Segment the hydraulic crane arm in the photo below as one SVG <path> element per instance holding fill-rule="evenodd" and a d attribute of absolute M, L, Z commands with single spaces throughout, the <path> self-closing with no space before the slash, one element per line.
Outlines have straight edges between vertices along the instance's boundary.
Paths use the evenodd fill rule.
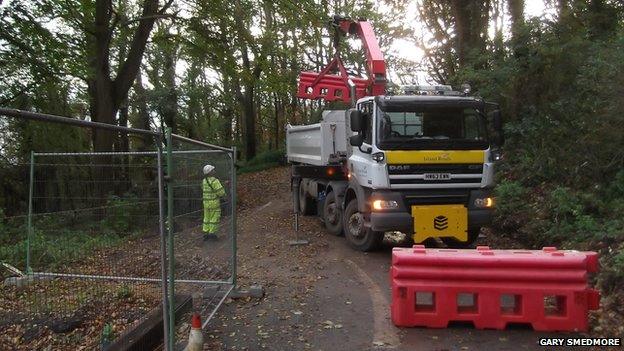
<path fill-rule="evenodd" d="M 298 90 L 298 98 L 319 99 L 330 101 L 340 100 L 347 102 L 366 96 L 383 95 L 386 91 L 386 72 L 385 61 L 372 27 L 367 20 L 353 20 L 335 15 L 332 24 L 335 30 L 334 44 L 336 51 L 334 58 L 320 73 L 312 72 L 300 72 Z M 368 78 L 350 77 L 347 73 L 339 54 L 339 38 L 346 35 L 358 35 L 362 42 L 366 54 Z M 353 83 L 355 92 L 355 99 L 352 99 L 349 80 Z M 338 70 L 338 75 L 329 73 Z"/>

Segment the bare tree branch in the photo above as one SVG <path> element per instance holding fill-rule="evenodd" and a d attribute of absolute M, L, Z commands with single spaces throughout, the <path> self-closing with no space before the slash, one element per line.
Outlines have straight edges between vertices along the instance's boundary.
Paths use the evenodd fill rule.
<path fill-rule="evenodd" d="M 34 82 L 25 86 L 17 92 L 11 96 L 6 98 L 2 100 L 0 100 L 0 105 L 4 105 L 12 101 L 18 97 L 22 95 L 32 88 L 32 87 L 35 83 Z"/>
<path fill-rule="evenodd" d="M 169 0 L 158 12 L 158 14 L 163 15 L 172 5 L 174 1 L 175 0 Z"/>
<path fill-rule="evenodd" d="M 114 95 L 116 103 L 121 103 L 127 93 L 132 85 L 135 78 L 139 70 L 145 48 L 156 19 L 153 16 L 158 12 L 158 0 L 145 0 L 143 5 L 142 16 L 138 26 L 135 31 L 126 60 L 120 67 L 114 82 Z"/>
<path fill-rule="evenodd" d="M 178 12 L 177 12 L 173 14 L 156 14 L 148 16 L 145 16 L 130 20 L 125 21 L 120 25 L 123 26 L 127 26 L 133 23 L 138 22 L 145 20 L 149 20 L 154 19 L 152 20 L 168 18 L 175 19 L 180 19 L 177 15 Z"/>

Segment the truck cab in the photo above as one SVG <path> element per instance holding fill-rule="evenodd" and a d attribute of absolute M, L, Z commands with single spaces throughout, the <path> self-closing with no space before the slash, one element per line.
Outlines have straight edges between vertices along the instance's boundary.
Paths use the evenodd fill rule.
<path fill-rule="evenodd" d="M 354 108 L 344 111 L 325 111 L 321 123 L 305 126 L 287 126 L 287 156 L 293 167 L 292 173 L 297 210 L 305 214 L 318 213 L 330 233 L 337 235 L 344 234 L 351 245 L 358 250 L 369 251 L 379 247 L 386 231 L 400 231 L 416 244 L 439 238 L 450 247 L 469 247 L 478 237 L 481 228 L 491 222 L 493 208 L 494 165 L 499 156 L 499 149 L 503 141 L 500 115 L 495 104 L 489 104 L 480 98 L 453 91 L 449 86 L 419 87 L 415 94 L 397 96 L 383 95 L 360 98 Z"/>
<path fill-rule="evenodd" d="M 387 231 L 400 231 L 409 235 L 416 244 L 438 236 L 448 245 L 454 247 L 468 246 L 477 239 L 481 227 L 490 224 L 494 203 L 491 192 L 494 182 L 494 163 L 499 156 L 497 148 L 502 142 L 499 113 L 494 110 L 490 124 L 486 112 L 488 105 L 481 99 L 454 92 L 446 87 L 431 94 L 368 97 L 357 100 L 356 108 L 348 111 L 347 123 L 354 134 L 348 138 L 352 147 L 347 162 L 349 184 L 343 204 L 345 235 L 367 247 L 371 239 Z M 350 205 L 353 200 L 358 206 Z"/>

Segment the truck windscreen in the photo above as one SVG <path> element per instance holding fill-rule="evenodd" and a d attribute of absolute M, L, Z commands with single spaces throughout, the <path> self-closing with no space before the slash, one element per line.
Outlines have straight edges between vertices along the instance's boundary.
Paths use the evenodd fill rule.
<path fill-rule="evenodd" d="M 409 111 L 384 111 L 378 107 L 377 114 L 377 145 L 381 149 L 486 149 L 488 145 L 487 130 L 484 117 L 475 108 L 441 106 L 436 108 L 430 105 L 420 111 L 413 109 Z"/>

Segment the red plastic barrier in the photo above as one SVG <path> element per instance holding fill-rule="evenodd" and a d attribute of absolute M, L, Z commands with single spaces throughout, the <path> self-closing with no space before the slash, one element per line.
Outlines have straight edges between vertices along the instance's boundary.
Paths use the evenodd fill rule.
<path fill-rule="evenodd" d="M 531 324 L 535 331 L 586 331 L 588 327 L 588 311 L 598 309 L 600 297 L 599 292 L 588 287 L 588 274 L 598 271 L 598 257 L 596 252 L 561 251 L 549 246 L 541 250 L 492 250 L 484 246 L 474 250 L 428 249 L 416 244 L 413 248 L 397 248 L 393 249 L 391 274 L 392 294 L 391 315 L 395 325 L 405 327 L 421 326 L 435 328 L 444 328 L 452 321 L 471 321 L 477 329 L 505 329 L 509 323 Z"/>

